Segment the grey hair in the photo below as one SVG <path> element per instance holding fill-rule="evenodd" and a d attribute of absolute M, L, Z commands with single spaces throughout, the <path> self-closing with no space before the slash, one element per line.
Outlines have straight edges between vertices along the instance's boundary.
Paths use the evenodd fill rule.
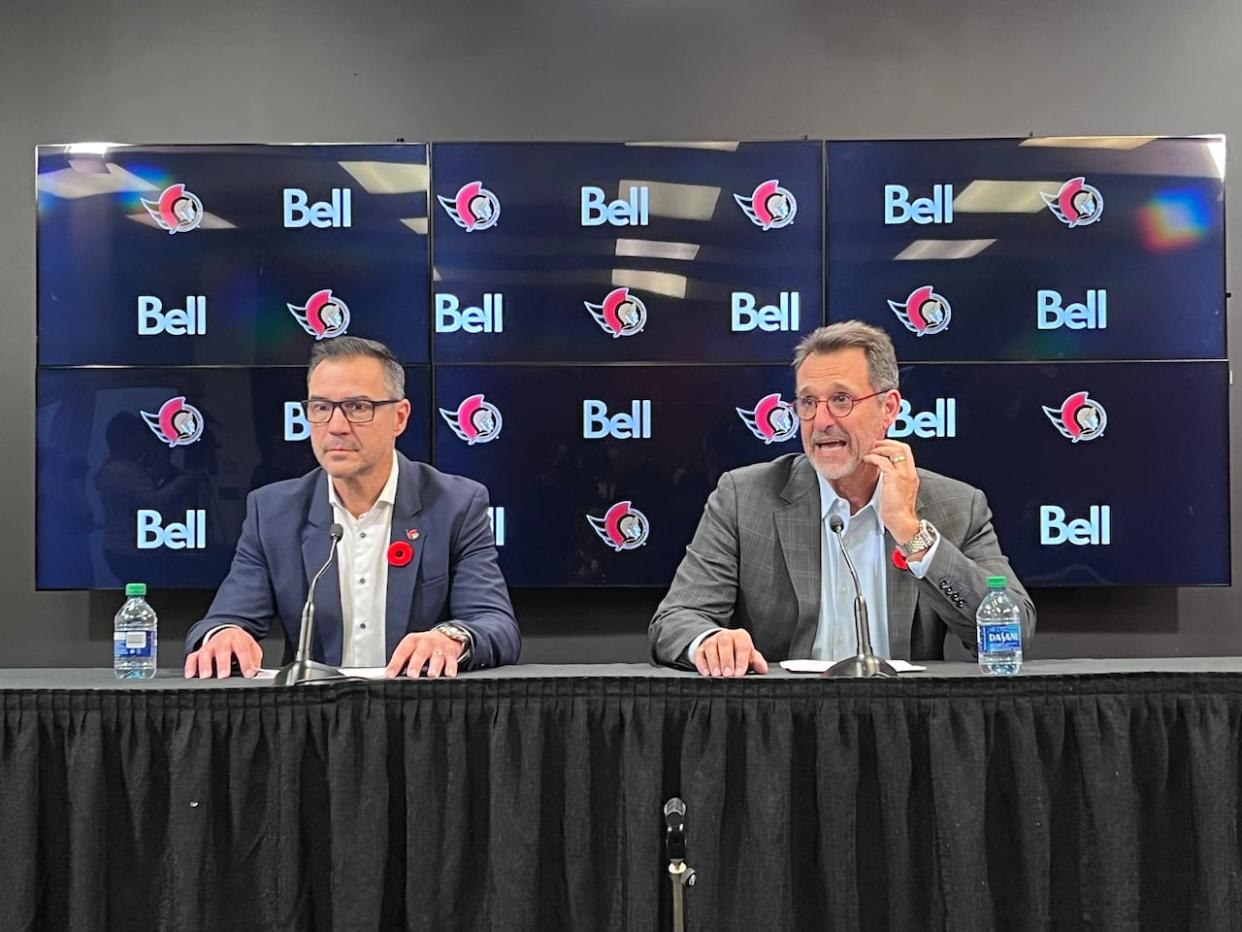
<path fill-rule="evenodd" d="M 795 377 L 800 366 L 813 354 L 826 354 L 857 347 L 863 350 L 867 361 L 869 379 L 873 391 L 882 392 L 897 389 L 899 384 L 898 367 L 894 348 L 890 338 L 884 330 L 857 320 L 848 320 L 821 327 L 806 335 L 796 347 L 792 364 Z"/>
<path fill-rule="evenodd" d="M 338 337 L 318 341 L 313 348 L 307 374 L 308 385 L 311 376 L 318 365 L 328 359 L 334 359 L 363 357 L 376 359 L 381 363 L 385 387 L 391 398 L 404 399 L 405 372 L 399 361 L 391 349 L 381 342 L 353 336 L 343 335 Z"/>

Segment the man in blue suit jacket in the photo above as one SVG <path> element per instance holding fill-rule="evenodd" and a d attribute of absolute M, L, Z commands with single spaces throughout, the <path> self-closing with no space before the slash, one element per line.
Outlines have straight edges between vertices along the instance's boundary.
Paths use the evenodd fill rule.
<path fill-rule="evenodd" d="M 313 658 L 336 666 L 386 666 L 389 675 L 454 676 L 459 670 L 515 663 L 520 652 L 520 635 L 498 562 L 487 510 L 489 497 L 483 485 L 409 460 L 395 450 L 395 441 L 407 425 L 411 404 L 404 396 L 404 370 L 388 348 L 373 341 L 345 336 L 316 343 L 308 374 L 307 412 L 313 449 L 321 467 L 300 478 L 275 483 L 252 492 L 233 563 L 207 614 L 188 632 L 185 676 L 228 677 L 234 657 L 246 677 L 257 673 L 263 654 L 258 643 L 278 617 L 290 648 L 296 646 L 310 579 L 329 557 L 331 525 L 340 524 L 345 532 L 336 554 L 338 565 L 325 572 L 317 586 Z"/>

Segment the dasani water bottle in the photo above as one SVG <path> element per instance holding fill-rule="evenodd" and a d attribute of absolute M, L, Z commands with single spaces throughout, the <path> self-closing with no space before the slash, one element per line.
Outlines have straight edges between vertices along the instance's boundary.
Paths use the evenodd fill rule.
<path fill-rule="evenodd" d="M 157 662 L 157 615 L 145 599 L 146 583 L 128 583 L 125 588 L 127 600 L 114 617 L 114 670 L 117 677 L 123 679 L 138 678 L 144 679 L 155 677 Z"/>
<path fill-rule="evenodd" d="M 1017 673 L 1022 663 L 1022 641 L 1021 608 L 1007 591 L 1007 581 L 1005 576 L 990 576 L 987 581 L 989 591 L 981 603 L 976 613 L 978 657 L 981 672 L 993 675 L 1009 675 Z"/>

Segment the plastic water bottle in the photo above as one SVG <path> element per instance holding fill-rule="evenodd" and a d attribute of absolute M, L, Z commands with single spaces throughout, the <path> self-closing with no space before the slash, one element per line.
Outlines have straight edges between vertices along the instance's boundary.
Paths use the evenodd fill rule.
<path fill-rule="evenodd" d="M 117 677 L 123 679 L 137 678 L 144 679 L 155 677 L 157 662 L 157 615 L 145 599 L 146 583 L 128 583 L 125 588 L 127 600 L 114 617 L 114 670 Z"/>
<path fill-rule="evenodd" d="M 1006 576 L 991 576 L 987 581 L 989 591 L 981 603 L 976 614 L 979 668 L 984 674 L 999 675 L 1012 675 L 1019 671 L 1022 661 L 1022 640 L 1021 611 L 1017 603 L 1008 593 Z"/>

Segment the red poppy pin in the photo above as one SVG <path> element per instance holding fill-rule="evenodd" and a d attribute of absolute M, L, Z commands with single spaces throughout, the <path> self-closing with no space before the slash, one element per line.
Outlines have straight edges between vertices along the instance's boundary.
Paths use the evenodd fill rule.
<path fill-rule="evenodd" d="M 387 559 L 390 566 L 401 567 L 410 563 L 414 555 L 413 547 L 405 541 L 396 541 L 390 544 L 387 553 Z"/>
<path fill-rule="evenodd" d="M 902 571 L 906 571 L 909 570 L 909 563 L 899 549 L 895 548 L 892 553 L 892 561 L 896 568 Z"/>

